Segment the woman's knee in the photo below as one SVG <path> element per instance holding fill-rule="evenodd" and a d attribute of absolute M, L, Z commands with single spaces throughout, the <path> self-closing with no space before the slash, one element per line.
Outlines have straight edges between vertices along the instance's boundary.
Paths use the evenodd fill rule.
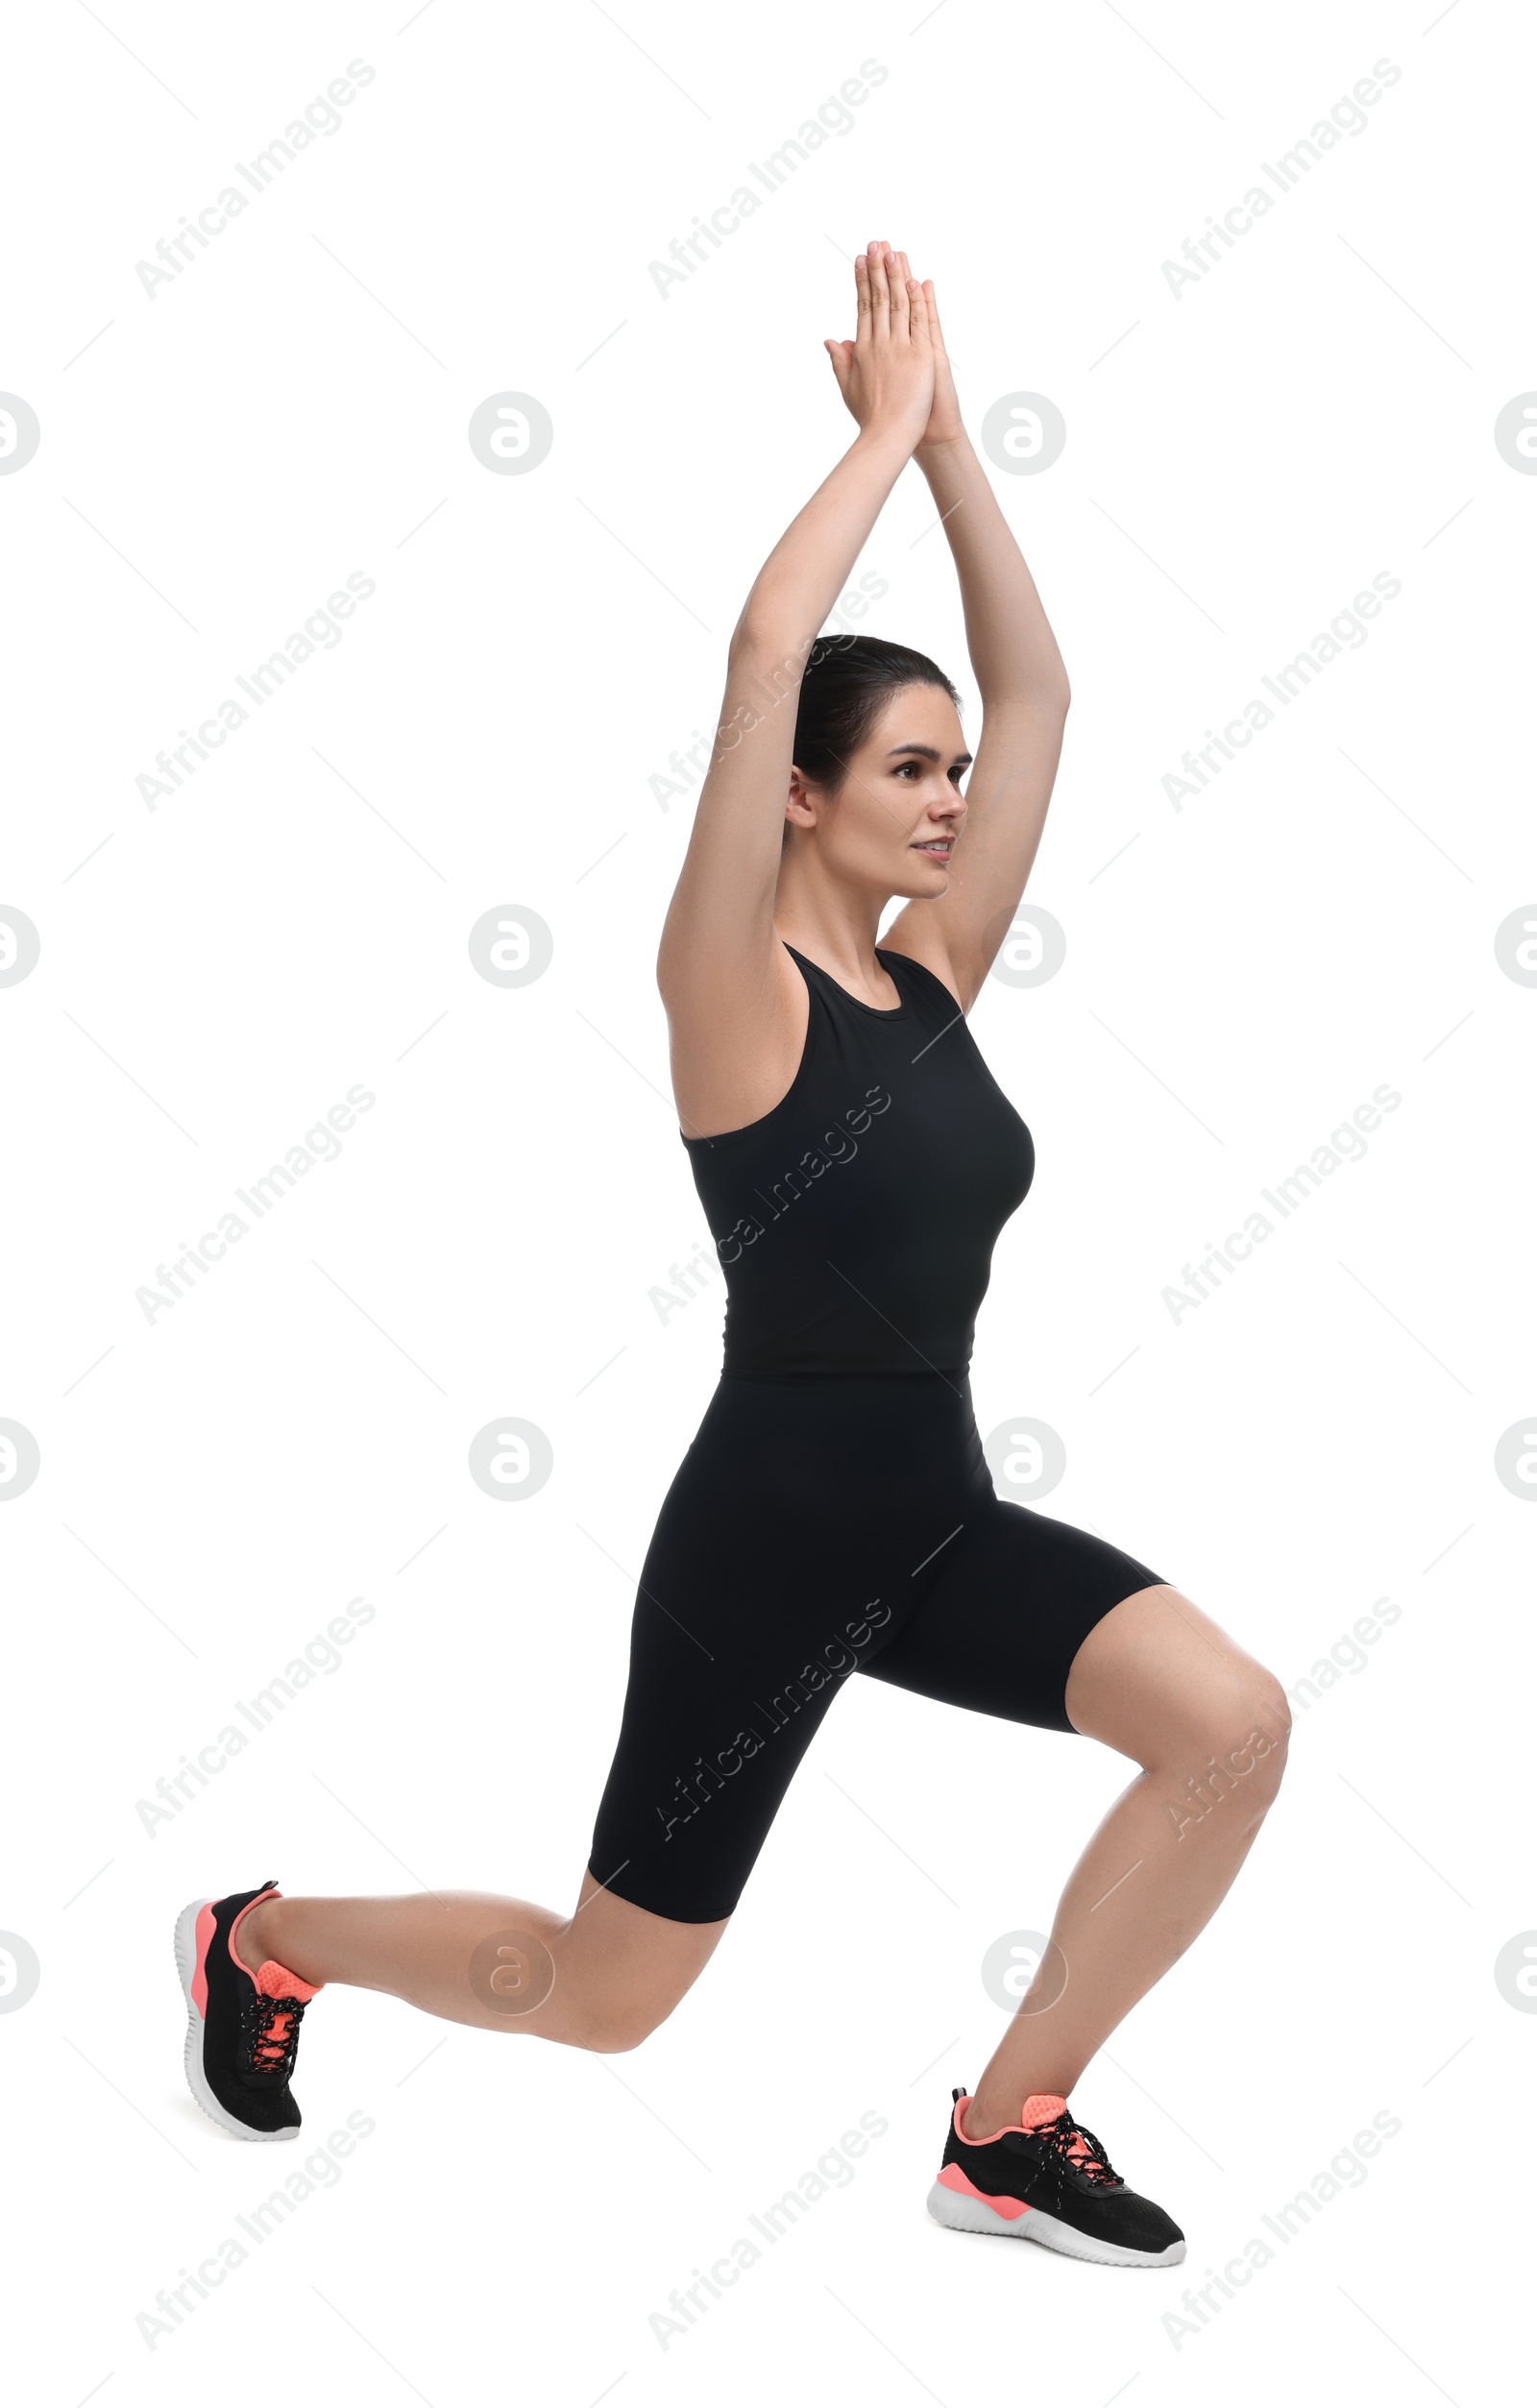
<path fill-rule="evenodd" d="M 1244 1685 L 1241 1712 L 1250 1724 L 1248 1739 L 1263 1741 L 1265 1761 L 1272 1763 L 1278 1776 L 1284 1766 L 1292 1722 L 1288 1697 L 1279 1679 L 1260 1666 Z"/>
<path fill-rule="evenodd" d="M 1256 1664 L 1236 1675 L 1201 1714 L 1193 1739 L 1202 1763 L 1191 1771 L 1218 1796 L 1237 1794 L 1261 1811 L 1274 1798 L 1284 1771 L 1291 1722 L 1288 1699 L 1278 1679 Z"/>
<path fill-rule="evenodd" d="M 637 2048 L 668 2019 L 678 2002 L 675 1997 L 647 2001 L 630 1999 L 610 2001 L 585 2020 L 580 2044 L 593 2054 L 625 2054 Z"/>
<path fill-rule="evenodd" d="M 623 2054 L 638 2048 L 672 2012 L 699 1974 L 725 1929 L 724 1922 L 697 1925 L 678 1923 L 602 1891 L 588 1873 L 580 1903 L 556 1951 L 559 2036 L 596 2054 Z"/>

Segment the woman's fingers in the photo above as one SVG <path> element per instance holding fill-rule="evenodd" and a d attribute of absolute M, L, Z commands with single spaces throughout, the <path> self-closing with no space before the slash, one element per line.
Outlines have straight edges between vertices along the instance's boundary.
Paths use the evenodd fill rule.
<path fill-rule="evenodd" d="M 872 304 L 868 258 L 864 253 L 854 258 L 857 298 L 857 338 L 866 335 L 869 329 Z"/>
<path fill-rule="evenodd" d="M 872 249 L 877 255 L 887 280 L 887 322 L 894 334 L 906 334 L 906 319 L 908 315 L 908 273 L 901 263 L 901 251 L 891 251 L 891 243 L 872 243 Z"/>
<path fill-rule="evenodd" d="M 907 299 L 911 340 L 926 345 L 930 339 L 927 304 L 923 289 L 912 276 L 906 253 L 898 253 L 897 256 L 902 280 Z"/>
<path fill-rule="evenodd" d="M 890 300 L 885 260 L 880 244 L 871 243 L 867 261 L 867 276 L 871 298 L 872 330 L 878 336 L 888 329 L 890 317 Z"/>
<path fill-rule="evenodd" d="M 936 302 L 934 285 L 932 280 L 925 280 L 922 288 L 931 343 L 937 352 L 947 357 L 947 353 Z"/>
<path fill-rule="evenodd" d="M 905 337 L 908 331 L 910 314 L 906 273 L 900 255 L 886 243 L 883 247 L 889 287 L 891 331 L 898 337 Z"/>
<path fill-rule="evenodd" d="M 928 338 L 935 353 L 935 359 L 949 359 L 949 353 L 944 348 L 944 328 L 939 323 L 939 306 L 935 299 L 935 287 L 929 276 L 923 280 L 923 317 L 928 328 Z"/>
<path fill-rule="evenodd" d="M 868 248 L 868 270 L 874 320 L 880 322 L 883 306 L 887 330 L 913 339 L 922 340 L 926 315 L 921 290 L 910 294 L 911 272 L 905 253 L 894 251 L 889 241 L 873 241 Z"/>

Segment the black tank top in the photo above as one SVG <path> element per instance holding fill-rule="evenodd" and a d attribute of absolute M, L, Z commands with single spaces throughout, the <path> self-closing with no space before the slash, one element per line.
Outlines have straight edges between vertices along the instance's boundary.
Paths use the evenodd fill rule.
<path fill-rule="evenodd" d="M 976 1313 L 988 1284 L 994 1240 L 1030 1187 L 1036 1160 L 1030 1131 L 991 1076 L 953 995 L 932 973 L 903 954 L 876 949 L 902 1000 L 886 1010 L 863 1003 L 794 948 L 787 946 L 810 987 L 808 1028 L 800 1064 L 789 1092 L 769 1112 L 744 1128 L 711 1137 L 681 1135 L 722 1267 L 727 1295 L 722 1370 L 733 1374 L 963 1373 L 969 1367 Z"/>

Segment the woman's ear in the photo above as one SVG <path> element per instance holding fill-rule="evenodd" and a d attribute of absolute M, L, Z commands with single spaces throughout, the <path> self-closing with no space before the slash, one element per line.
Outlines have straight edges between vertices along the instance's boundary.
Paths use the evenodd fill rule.
<path fill-rule="evenodd" d="M 799 769 L 792 766 L 786 809 L 786 829 L 793 825 L 813 829 L 817 823 L 817 810 L 806 781 Z"/>

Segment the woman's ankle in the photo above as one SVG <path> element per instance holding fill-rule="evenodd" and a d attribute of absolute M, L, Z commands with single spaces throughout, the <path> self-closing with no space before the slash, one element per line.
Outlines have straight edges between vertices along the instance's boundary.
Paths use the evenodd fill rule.
<path fill-rule="evenodd" d="M 996 2099 L 985 2094 L 978 2094 L 968 2100 L 962 2114 L 961 2127 L 964 2137 L 974 2142 L 984 2139 L 1018 2120 L 1018 2102 L 1012 2107 L 999 2107 Z"/>
<path fill-rule="evenodd" d="M 968 2101 L 962 2117 L 962 2130 L 965 2138 L 974 2142 L 984 2140 L 999 2130 L 1019 2128 L 1025 2103 L 1030 2099 L 1046 2097 L 1065 2100 L 1068 2095 L 1067 2085 L 1043 2082 L 1027 2082 L 1022 2089 L 1016 2083 L 1006 2092 L 996 2089 L 982 2089 Z"/>
<path fill-rule="evenodd" d="M 235 1953 L 241 1964 L 255 1977 L 264 1962 L 274 1958 L 282 1961 L 274 1938 L 274 1909 L 280 1902 L 266 1898 L 253 1906 L 239 1918 L 234 1934 Z"/>

